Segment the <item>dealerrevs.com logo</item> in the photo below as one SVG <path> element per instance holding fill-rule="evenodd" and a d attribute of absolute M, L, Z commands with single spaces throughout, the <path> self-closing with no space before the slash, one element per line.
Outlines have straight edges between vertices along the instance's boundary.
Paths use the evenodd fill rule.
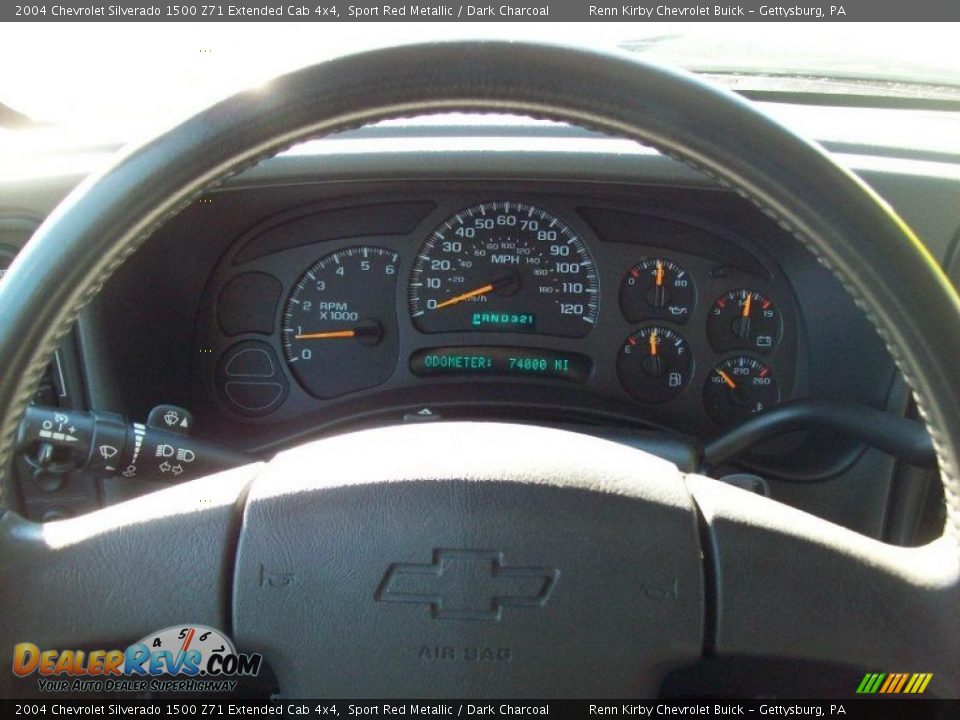
<path fill-rule="evenodd" d="M 260 672 L 262 655 L 238 653 L 230 639 L 216 629 L 199 625 L 182 625 L 167 628 L 147 636 L 123 650 L 72 650 L 42 649 L 32 642 L 17 643 L 13 652 L 13 674 L 25 678 L 37 674 L 39 690 L 49 692 L 145 692 L 230 692 L 237 686 L 237 677 L 254 677 Z"/>

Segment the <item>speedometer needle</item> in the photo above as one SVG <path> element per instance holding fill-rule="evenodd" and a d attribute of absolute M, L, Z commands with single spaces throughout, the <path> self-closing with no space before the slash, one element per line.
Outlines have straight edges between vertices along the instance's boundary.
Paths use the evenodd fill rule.
<path fill-rule="evenodd" d="M 495 288 L 493 282 L 483 286 L 462 294 L 453 297 L 436 305 L 434 309 L 440 309 L 449 306 L 492 292 Z"/>

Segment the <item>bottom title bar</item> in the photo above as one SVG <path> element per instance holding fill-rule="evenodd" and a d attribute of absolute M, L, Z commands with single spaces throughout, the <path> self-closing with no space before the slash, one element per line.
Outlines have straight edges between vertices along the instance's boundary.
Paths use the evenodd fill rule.
<path fill-rule="evenodd" d="M 587 718 L 594 717 L 783 717 L 791 718 L 824 717 L 877 720 L 896 719 L 936 720 L 960 717 L 960 700 L 872 700 L 792 701 L 785 700 L 713 701 L 701 699 L 677 701 L 625 701 L 555 700 L 494 701 L 336 700 L 234 701 L 92 700 L 59 700 L 43 699 L 26 701 L 0 700 L 0 712 L 4 717 L 89 716 L 112 717 L 149 716 L 192 718 L 197 717 L 346 717 L 455 717 L 466 718 L 489 717 Z"/>

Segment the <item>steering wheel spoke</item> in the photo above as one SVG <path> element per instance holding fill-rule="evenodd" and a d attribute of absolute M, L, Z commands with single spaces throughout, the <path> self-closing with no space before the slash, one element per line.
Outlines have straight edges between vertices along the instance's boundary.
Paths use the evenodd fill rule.
<path fill-rule="evenodd" d="M 703 477 L 689 476 L 686 481 L 705 521 L 706 555 L 712 567 L 714 620 L 713 652 L 720 656 L 755 656 L 840 663 L 880 672 L 922 672 L 951 667 L 960 653 L 960 567 L 955 540 L 948 535 L 918 549 L 889 546 L 775 501 Z M 960 678 L 940 672 L 929 691 L 950 698 L 960 694 Z"/>

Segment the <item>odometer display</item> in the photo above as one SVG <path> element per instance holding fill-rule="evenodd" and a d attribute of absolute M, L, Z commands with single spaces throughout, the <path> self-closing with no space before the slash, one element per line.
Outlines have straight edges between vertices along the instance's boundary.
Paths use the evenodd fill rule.
<path fill-rule="evenodd" d="M 513 202 L 496 202 L 474 206 L 457 213 L 434 230 L 420 248 L 412 271 L 409 292 L 410 311 L 415 327 L 425 333 L 472 331 L 516 332 L 571 337 L 585 337 L 596 322 L 599 305 L 599 286 L 596 268 L 584 242 L 567 224 L 536 206 Z"/>

